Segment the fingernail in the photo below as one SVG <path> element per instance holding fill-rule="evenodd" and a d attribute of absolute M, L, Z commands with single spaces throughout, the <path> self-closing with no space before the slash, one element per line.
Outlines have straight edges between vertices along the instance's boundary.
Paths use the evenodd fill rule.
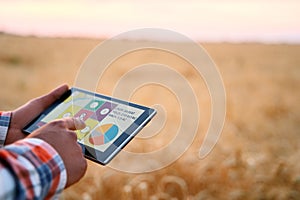
<path fill-rule="evenodd" d="M 82 129 L 86 127 L 86 125 L 84 121 L 78 117 L 76 118 L 74 118 L 75 126 L 77 130 L 78 130 Z"/>

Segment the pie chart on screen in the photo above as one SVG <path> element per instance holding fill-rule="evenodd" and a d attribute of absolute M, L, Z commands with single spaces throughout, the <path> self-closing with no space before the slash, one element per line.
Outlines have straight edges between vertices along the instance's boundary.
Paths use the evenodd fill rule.
<path fill-rule="evenodd" d="M 89 142 L 93 145 L 102 145 L 107 143 L 113 140 L 117 135 L 119 130 L 118 128 L 119 127 L 114 124 L 105 124 L 96 128 L 96 130 L 91 133 L 89 137 Z"/>

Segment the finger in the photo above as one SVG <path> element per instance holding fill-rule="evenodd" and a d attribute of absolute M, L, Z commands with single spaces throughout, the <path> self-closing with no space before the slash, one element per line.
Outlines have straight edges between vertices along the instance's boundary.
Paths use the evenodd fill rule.
<path fill-rule="evenodd" d="M 57 100 L 66 92 L 69 90 L 68 85 L 64 84 L 56 88 L 47 94 L 33 100 L 31 103 L 39 105 L 40 109 L 43 109 L 41 110 L 36 109 L 41 112 L 42 111 L 48 107 Z"/>
<path fill-rule="evenodd" d="M 76 130 L 80 130 L 85 128 L 86 126 L 85 122 L 79 118 L 73 118 Z"/>
<path fill-rule="evenodd" d="M 80 130 L 84 128 L 85 128 L 86 125 L 85 124 L 80 118 L 65 118 L 66 128 L 70 130 Z"/>
<path fill-rule="evenodd" d="M 22 128 L 31 121 L 35 118 L 43 111 L 62 96 L 67 90 L 68 92 L 68 85 L 64 84 L 51 91 L 51 92 L 43 96 L 36 98 L 31 101 L 13 112 L 12 117 L 12 121 L 16 121 L 20 127 L 21 128 Z"/>

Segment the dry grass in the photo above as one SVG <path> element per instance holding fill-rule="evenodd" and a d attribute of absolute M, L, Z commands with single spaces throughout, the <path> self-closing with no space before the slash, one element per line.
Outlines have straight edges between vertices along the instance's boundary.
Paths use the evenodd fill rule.
<path fill-rule="evenodd" d="M 201 119 L 197 137 L 191 147 L 181 158 L 171 165 L 161 170 L 155 172 L 142 174 L 129 174 L 121 172 L 90 162 L 86 175 L 80 182 L 65 191 L 62 198 L 69 199 L 247 199 L 300 199 L 300 166 L 298 162 L 300 157 L 300 105 L 300 46 L 294 45 L 230 44 L 203 44 L 206 49 L 218 66 L 223 77 L 227 93 L 227 117 L 222 135 L 214 151 L 205 159 L 199 160 L 197 155 L 209 117 L 209 97 L 202 80 L 189 68 L 188 64 L 157 52 L 146 52 L 129 55 L 125 58 L 121 58 L 113 64 L 111 71 L 107 71 L 100 85 L 99 92 L 110 94 L 116 81 L 123 74 L 132 66 L 153 59 L 159 62 L 166 62 L 171 66 L 177 69 L 191 84 L 196 91 L 201 112 Z M 99 41 L 84 39 L 50 39 L 26 38 L 0 35 L 0 56 L 1 110 L 13 109 L 30 99 L 46 92 L 61 83 L 68 82 L 71 86 L 74 81 L 79 66 L 91 49 L 97 45 Z M 166 123 L 160 134 L 146 142 L 136 138 L 125 149 L 140 152 L 153 150 L 167 144 L 170 137 L 176 129 L 180 118 L 180 111 L 175 97 L 164 88 L 151 86 L 147 88 L 142 88 L 133 96 L 133 100 L 147 104 L 159 103 L 163 105 L 167 113 Z M 147 143 L 150 148 L 143 148 Z"/>

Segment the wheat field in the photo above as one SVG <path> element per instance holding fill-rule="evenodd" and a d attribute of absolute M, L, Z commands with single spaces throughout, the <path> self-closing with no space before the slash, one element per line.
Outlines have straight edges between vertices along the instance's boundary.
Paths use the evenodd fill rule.
<path fill-rule="evenodd" d="M 208 92 L 203 81 L 188 64 L 181 60 L 160 52 L 150 51 L 137 52 L 120 58 L 106 71 L 98 86 L 97 91 L 107 95 L 111 94 L 118 79 L 134 66 L 151 61 L 165 63 L 178 71 L 189 81 L 195 92 L 201 113 L 197 134 L 192 144 L 186 152 L 174 163 L 154 172 L 133 174 L 120 171 L 88 161 L 88 170 L 83 179 L 63 192 L 61 199 L 193 199 L 201 200 L 208 199 L 300 199 L 300 123 L 300 46 L 280 44 L 275 45 L 257 44 L 201 43 L 218 67 L 223 79 L 227 97 L 226 102 L 226 119 L 221 137 L 212 152 L 205 159 L 199 159 L 198 153 L 208 126 L 211 106 Z M 1 95 L 0 102 L 1 110 L 11 110 L 23 104 L 30 99 L 43 94 L 60 84 L 65 83 L 73 85 L 81 64 L 88 54 L 101 40 L 94 39 L 21 37 L 2 34 L 0 38 L 0 69 Z M 138 152 L 147 152 L 155 150 L 167 144 L 178 128 L 181 119 L 180 114 L 179 103 L 175 96 L 164 87 L 155 85 L 141 87 L 129 100 L 146 105 L 160 104 L 165 109 L 165 123 L 158 135 L 148 140 L 135 139 L 123 150 Z M 158 113 L 158 117 L 154 118 L 159 120 L 162 114 Z M 123 45 L 121 40 L 119 45 Z"/>

